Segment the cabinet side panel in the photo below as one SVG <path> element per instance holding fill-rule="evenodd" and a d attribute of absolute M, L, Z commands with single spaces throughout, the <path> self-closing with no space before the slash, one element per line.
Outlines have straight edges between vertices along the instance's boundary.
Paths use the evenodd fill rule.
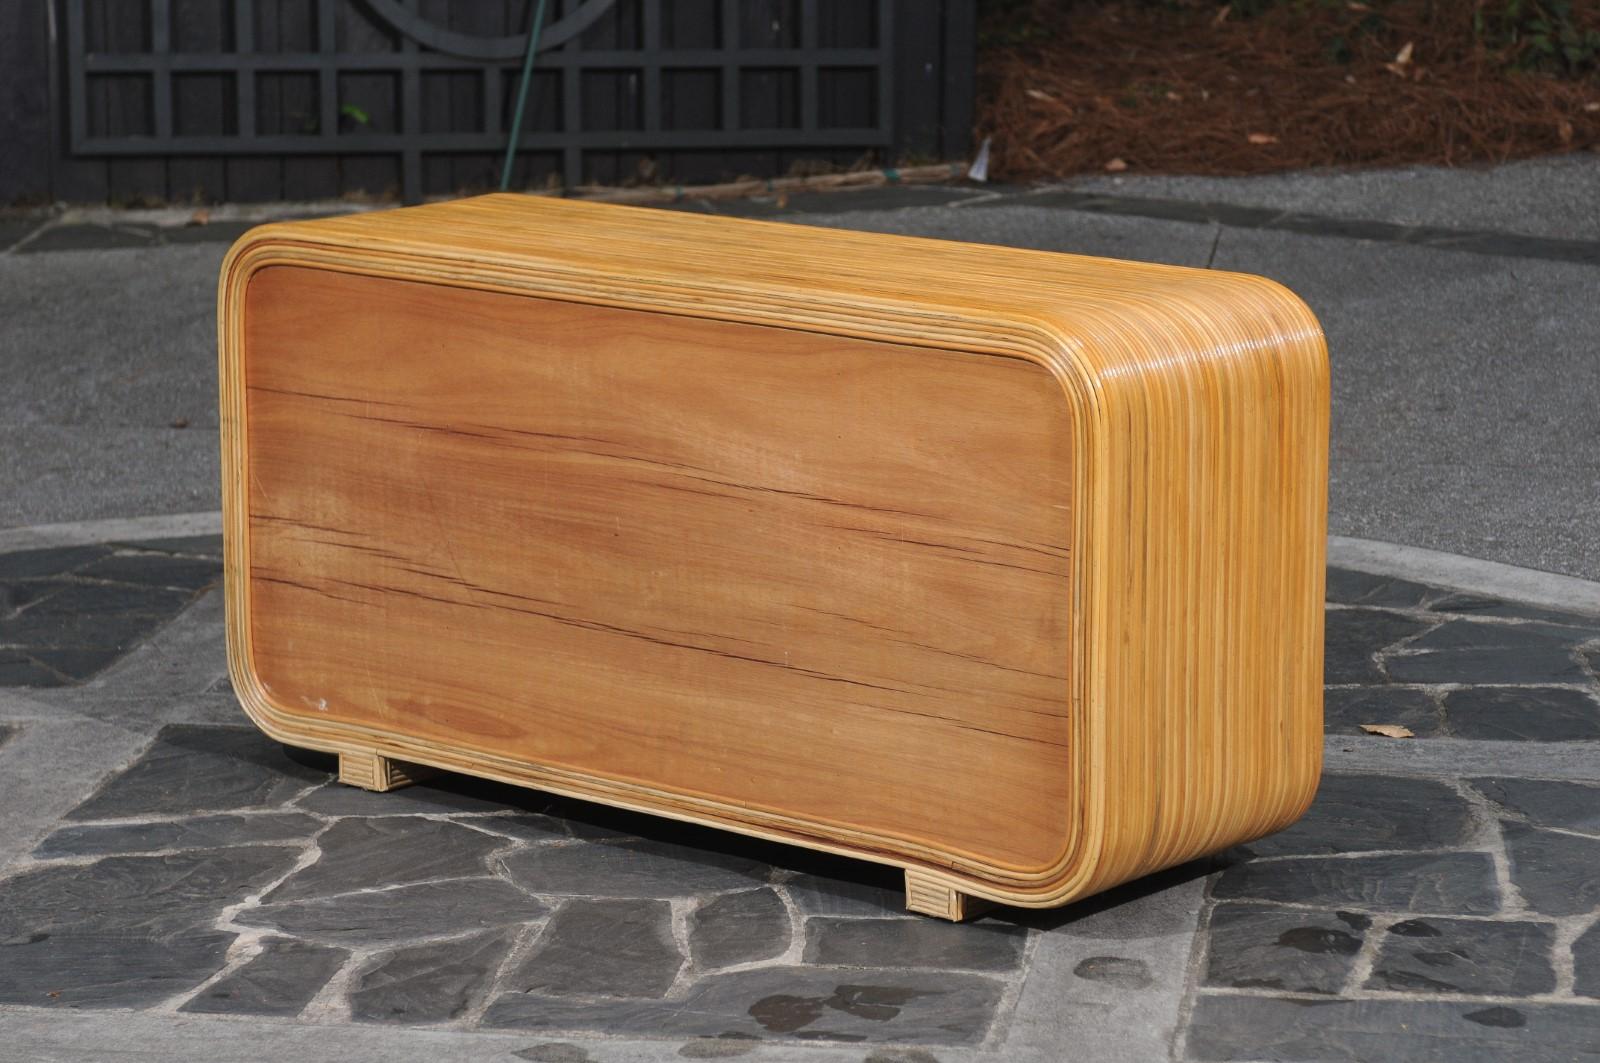
<path fill-rule="evenodd" d="M 1090 659 L 1104 661 L 1105 695 L 1090 724 L 1105 764 L 1107 849 L 1090 891 L 1259 836 L 1293 822 L 1309 803 L 1319 777 L 1322 746 L 1322 658 L 1329 389 L 1326 351 L 1320 329 L 1303 302 L 1262 278 L 1228 275 L 1124 299 L 1121 309 L 1131 355 L 1102 379 L 1105 436 L 1099 535 L 1086 564 L 1097 604 L 1088 624 L 1099 636 Z"/>
<path fill-rule="evenodd" d="M 244 318 L 251 665 L 279 711 L 490 754 L 635 788 L 640 800 L 702 801 L 813 824 L 817 837 L 860 831 L 887 855 L 928 851 L 1025 875 L 1058 862 L 1079 828 L 1070 744 L 1069 415 L 1057 382 L 1026 361 L 274 265 L 251 277 Z"/>

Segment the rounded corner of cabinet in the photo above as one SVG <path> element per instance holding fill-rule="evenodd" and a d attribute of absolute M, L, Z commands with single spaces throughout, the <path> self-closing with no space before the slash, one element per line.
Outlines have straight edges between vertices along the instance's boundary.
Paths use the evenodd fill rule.
<path fill-rule="evenodd" d="M 258 673 L 252 656 L 242 640 L 230 634 L 227 651 L 228 673 L 236 699 L 245 715 L 259 728 L 270 735 L 273 731 L 272 719 L 281 711 L 271 703 L 269 689 Z M 249 616 L 241 616 L 235 622 L 248 625 Z"/>
<path fill-rule="evenodd" d="M 1259 311 L 1269 320 L 1267 331 L 1280 343 L 1300 345 L 1310 355 L 1314 368 L 1323 375 L 1327 373 L 1328 355 L 1325 331 L 1315 311 L 1301 295 L 1282 281 L 1264 275 L 1245 273 L 1218 273 L 1219 277 L 1265 300 L 1266 306 Z"/>
<path fill-rule="evenodd" d="M 974 895 L 997 902 L 1024 908 L 1049 909 L 1060 908 L 1094 894 L 1114 884 L 1107 876 L 1120 880 L 1111 864 L 1112 857 L 1103 831 L 1081 821 L 1068 835 L 1063 849 L 1057 859 L 1047 865 L 1013 871 L 1010 875 L 999 877 L 972 891 Z"/>
<path fill-rule="evenodd" d="M 315 720 L 304 720 L 275 701 L 270 686 L 261 676 L 245 641 L 231 629 L 227 652 L 228 670 L 235 696 L 244 715 L 258 730 L 275 741 L 301 748 L 331 751 L 334 747 L 318 740 Z M 249 617 L 241 614 L 234 623 L 241 625 L 248 624 Z"/>
<path fill-rule="evenodd" d="M 280 224 L 269 224 L 250 229 L 238 238 L 230 247 L 219 270 L 219 308 L 223 326 L 241 313 L 245 293 L 256 275 L 282 258 L 288 242 Z"/>
<path fill-rule="evenodd" d="M 1301 760 L 1291 778 L 1278 818 L 1280 824 L 1274 829 L 1284 829 L 1298 821 L 1308 812 L 1318 793 L 1324 772 L 1323 758 L 1321 754 L 1322 713 L 1320 698 L 1315 716 L 1318 741 L 1312 744 L 1316 747 Z"/>
<path fill-rule="evenodd" d="M 1060 388 L 1074 416 L 1082 413 L 1082 402 L 1089 395 L 1099 390 L 1100 382 L 1091 363 L 1080 357 L 1081 341 L 1076 338 L 1066 322 L 1046 318 L 1037 323 L 1036 333 L 1025 352 L 1025 357 L 1045 370 Z"/>

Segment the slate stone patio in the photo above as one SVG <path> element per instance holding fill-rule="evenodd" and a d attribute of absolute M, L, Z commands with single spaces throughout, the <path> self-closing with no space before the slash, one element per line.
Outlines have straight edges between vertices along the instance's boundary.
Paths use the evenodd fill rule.
<path fill-rule="evenodd" d="M 196 594 L 214 585 L 221 577 L 220 538 L 212 536 L 122 544 L 71 546 L 0 554 L 0 687 L 48 687 L 78 683 L 101 671 L 190 604 Z"/>
<path fill-rule="evenodd" d="M 661 1058 L 783 1058 L 782 1045 L 871 1063 L 1074 1058 L 1066 1047 L 1123 1034 L 1105 1026 L 1118 998 L 1170 1013 L 1172 1029 L 1127 1027 L 1129 1059 L 1155 1036 L 1168 1058 L 1187 1060 L 1571 1060 L 1600 1052 L 1600 620 L 1354 572 L 1330 571 L 1327 650 L 1329 749 L 1344 751 L 1306 818 L 1288 830 L 1056 913 L 1001 910 L 962 926 L 906 915 L 897 874 L 882 868 L 455 776 L 384 795 L 338 786 L 331 758 L 274 744 L 234 715 L 218 657 L 196 665 L 170 702 L 202 708 L 121 721 L 136 732 L 124 754 L 39 829 L 0 872 L 0 1018 L 45 1010 L 246 1018 L 331 1028 L 437 1029 L 502 1036 L 507 1058 L 582 1061 L 658 1044 Z M 173 628 L 220 644 L 215 603 L 202 592 L 216 577 L 215 542 L 184 541 L 0 555 L 0 577 L 15 611 L 1 628 L 33 671 L 5 673 L 48 712 L 5 709 L 0 756 L 22 749 L 32 732 L 95 698 L 44 651 L 67 648 L 64 631 L 98 653 L 108 699 L 139 661 L 117 659 L 195 601 Z M 1360 726 L 1396 722 L 1414 730 L 1415 770 L 1363 769 L 1360 750 L 1390 750 Z M 45 603 L 79 595 L 99 611 L 57 610 L 51 623 L 17 620 Z M 1145 914 L 1165 903 L 1178 914 L 1164 926 Z"/>

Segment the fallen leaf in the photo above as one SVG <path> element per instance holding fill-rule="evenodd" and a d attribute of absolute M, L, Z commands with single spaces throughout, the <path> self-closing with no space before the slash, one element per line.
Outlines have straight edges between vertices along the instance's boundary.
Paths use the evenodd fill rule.
<path fill-rule="evenodd" d="M 1558 125 L 1558 134 L 1561 140 L 1564 145 L 1570 145 L 1574 136 L 1574 129 L 1572 123 L 1566 120 L 1561 120 Z"/>
<path fill-rule="evenodd" d="M 184 429 L 190 426 L 190 422 L 188 418 L 179 417 L 170 422 L 170 426 L 175 429 Z"/>
<path fill-rule="evenodd" d="M 1274 135 L 1263 133 L 1250 133 L 1247 138 L 1248 142 L 1255 145 L 1267 145 L 1279 143 L 1279 138 Z"/>
<path fill-rule="evenodd" d="M 1121 172 L 1127 170 L 1130 165 L 1125 161 L 1119 157 L 1112 159 L 1105 164 L 1104 169 L 1108 172 Z"/>
<path fill-rule="evenodd" d="M 191 216 L 186 224 L 190 226 L 202 226 L 208 224 L 210 215 L 209 210 L 203 209 L 197 209 Z"/>
<path fill-rule="evenodd" d="M 1228 17 L 1231 11 L 1231 3 L 1221 7 L 1211 21 L 1211 27 L 1219 27 Z"/>
<path fill-rule="evenodd" d="M 1366 12 L 1372 10 L 1369 4 L 1357 2 L 1350 2 L 1345 5 L 1350 10 L 1360 12 Z"/>
<path fill-rule="evenodd" d="M 1396 55 L 1393 61 L 1384 64 L 1385 68 L 1395 75 L 1402 77 L 1411 76 L 1412 72 L 1408 67 L 1411 63 L 1414 50 L 1414 42 L 1407 42 Z"/>
<path fill-rule="evenodd" d="M 1584 105 L 1583 110 L 1588 113 L 1593 113 L 1600 112 L 1600 102 L 1591 102 Z"/>
<path fill-rule="evenodd" d="M 1165 93 L 1165 97 L 1168 101 L 1177 102 L 1181 102 L 1183 99 L 1182 95 L 1173 91 L 1169 91 Z"/>
<path fill-rule="evenodd" d="M 1056 102 L 1054 97 L 1048 93 L 1041 90 L 1031 88 L 1025 90 L 1025 94 L 1034 99 L 1049 102 Z"/>
<path fill-rule="evenodd" d="M 1374 735 L 1378 735 L 1391 738 L 1415 738 L 1414 732 L 1402 725 L 1394 724 L 1361 724 L 1360 727 L 1363 732 Z"/>

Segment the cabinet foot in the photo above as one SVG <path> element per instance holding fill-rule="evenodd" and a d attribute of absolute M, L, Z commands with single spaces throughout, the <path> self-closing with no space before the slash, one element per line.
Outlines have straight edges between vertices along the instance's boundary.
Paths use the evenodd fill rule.
<path fill-rule="evenodd" d="M 958 922 L 977 916 L 995 906 L 993 902 L 970 896 L 935 880 L 920 870 L 907 869 L 905 873 L 906 906 L 909 911 Z"/>
<path fill-rule="evenodd" d="M 371 791 L 383 792 L 407 786 L 426 778 L 434 773 L 434 769 L 397 761 L 375 753 L 340 753 L 339 758 L 339 782 Z"/>

